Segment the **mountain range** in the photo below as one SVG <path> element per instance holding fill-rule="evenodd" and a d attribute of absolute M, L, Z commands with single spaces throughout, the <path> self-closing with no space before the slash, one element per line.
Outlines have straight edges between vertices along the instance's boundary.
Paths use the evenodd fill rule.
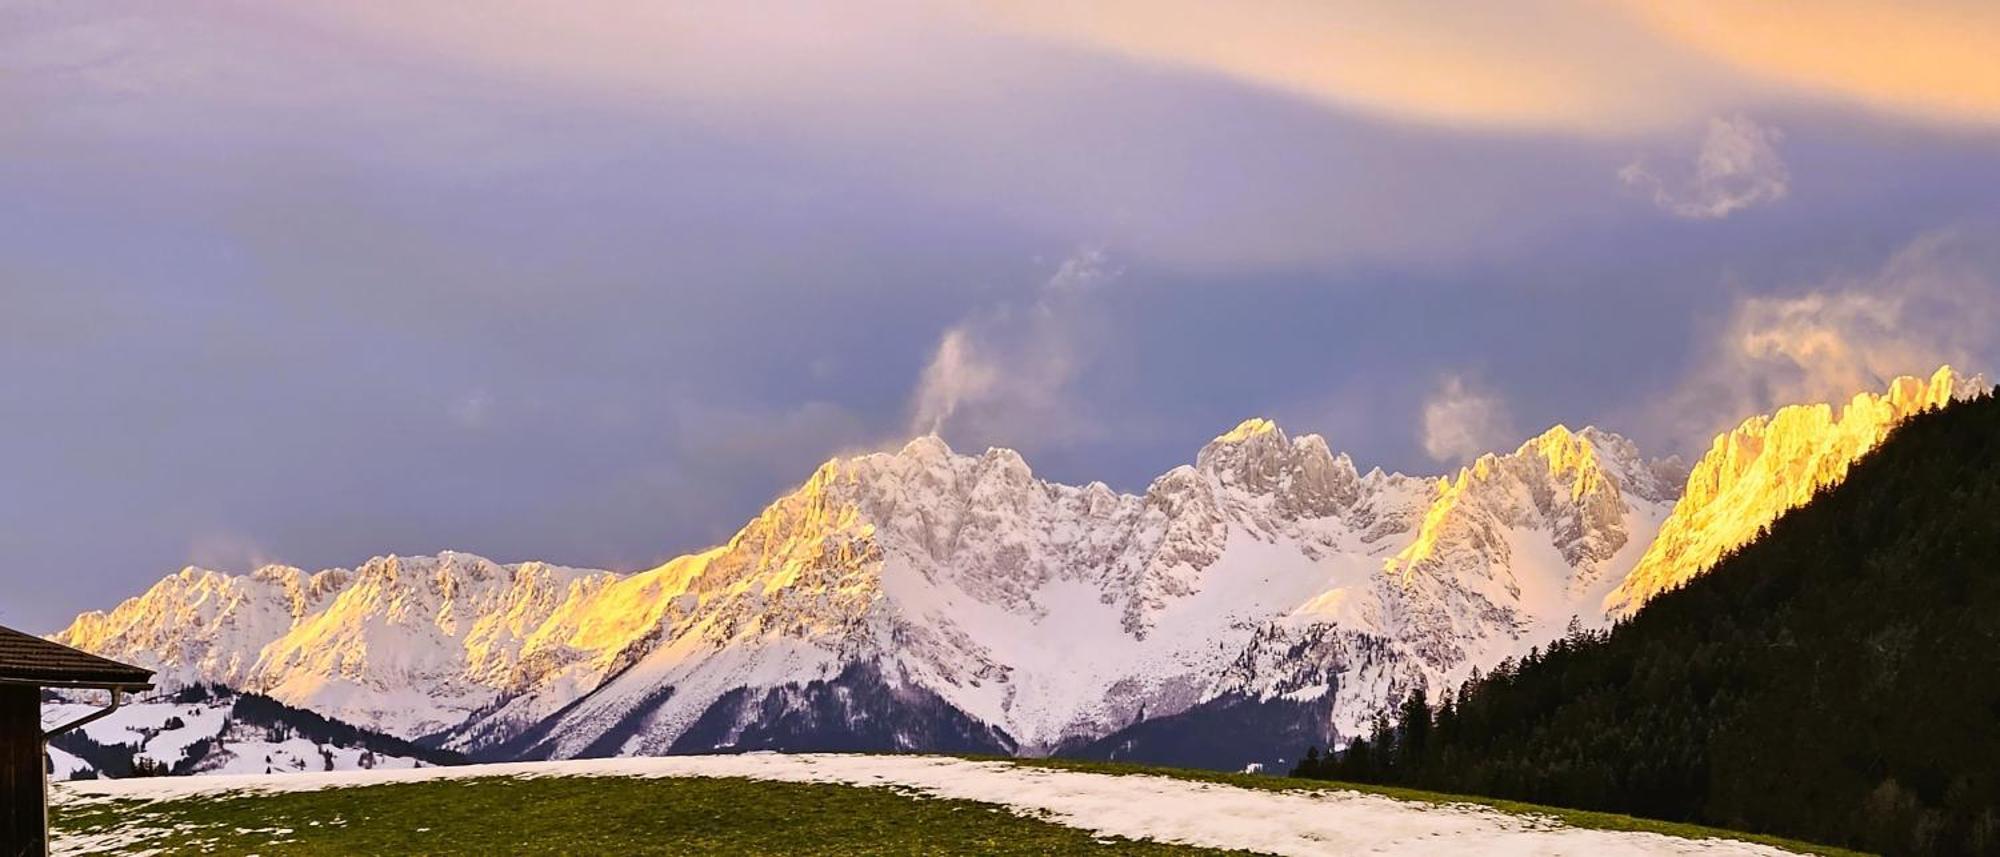
<path fill-rule="evenodd" d="M 467 553 L 375 558 L 349 571 L 268 566 L 240 576 L 188 567 L 108 612 L 85 613 L 52 639 L 157 670 L 167 686 L 216 683 L 478 758 L 555 758 L 767 748 L 1059 753 L 1225 767 L 1276 763 L 1299 747 L 1365 733 L 1371 721 L 1417 687 L 1444 688 L 1575 630 L 1603 628 L 1691 578 L 1829 484 L 1903 419 L 1982 386 L 1945 367 L 1927 378 L 1904 377 L 1842 405 L 1792 405 L 1723 433 L 1693 466 L 1649 457 L 1616 433 L 1559 427 L 1441 477 L 1362 471 L 1317 435 L 1291 436 L 1267 419 L 1242 422 L 1137 494 L 1044 481 L 1011 449 L 961 455 L 930 435 L 894 452 L 835 459 L 762 511 L 725 544 L 632 575 L 530 562 L 504 565 Z"/>

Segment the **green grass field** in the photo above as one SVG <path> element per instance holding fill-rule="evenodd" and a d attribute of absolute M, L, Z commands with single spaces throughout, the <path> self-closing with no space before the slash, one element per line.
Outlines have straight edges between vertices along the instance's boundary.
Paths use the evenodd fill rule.
<path fill-rule="evenodd" d="M 267 857 L 353 857 L 357 855 L 691 855 L 1015 855 L 1094 854 L 1152 857 L 1230 853 L 1193 847 L 1112 839 L 1011 813 L 990 804 L 913 797 L 889 789 L 716 778 L 652 779 L 582 778 L 487 778 L 381 785 L 278 794 L 183 799 L 149 804 L 132 801 L 105 802 L 51 813 L 57 838 L 142 830 L 152 832 L 126 844 L 134 851 L 157 849 L 167 854 L 263 855 Z"/>
<path fill-rule="evenodd" d="M 1099 836 L 983 803 L 922 797 L 891 788 L 777 782 L 730 778 L 484 777 L 271 794 L 210 796 L 150 802 L 93 798 L 56 806 L 51 815 L 60 854 L 196 854 L 318 857 L 322 855 L 527 855 L 650 854 L 837 855 L 1066 854 L 1163 855 L 1231 853 L 1185 846 Z M 1852 852 L 1709 828 L 1484 799 L 1276 777 L 1071 761 L 999 759 L 1013 764 L 1121 775 L 1150 774 L 1269 790 L 1346 788 L 1419 802 L 1477 804 L 1512 813 L 1550 817 L 1570 826 L 1617 831 L 1643 831 L 1696 839 L 1717 837 L 1763 843 L 1802 853 L 1846 856 Z"/>

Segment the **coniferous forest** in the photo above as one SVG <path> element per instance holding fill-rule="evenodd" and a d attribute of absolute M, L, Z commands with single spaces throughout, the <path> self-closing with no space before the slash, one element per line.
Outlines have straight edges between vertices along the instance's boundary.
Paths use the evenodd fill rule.
<path fill-rule="evenodd" d="M 1854 467 L 1846 481 L 1779 519 L 1763 535 L 1606 633 L 1576 633 L 1518 662 L 1507 663 L 1434 701 L 1418 692 L 1389 720 L 1338 754 L 1308 756 L 1298 775 L 1427 788 L 1724 826 L 1894 854 L 2000 854 L 2000 400 L 1990 395 L 1915 416 Z"/>

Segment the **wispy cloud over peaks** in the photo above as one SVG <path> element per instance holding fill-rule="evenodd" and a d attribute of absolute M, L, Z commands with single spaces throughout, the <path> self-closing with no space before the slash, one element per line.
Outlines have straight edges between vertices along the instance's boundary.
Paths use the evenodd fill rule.
<path fill-rule="evenodd" d="M 980 401 L 991 396 L 999 381 L 1002 370 L 986 355 L 980 354 L 969 325 L 961 324 L 945 330 L 931 359 L 922 372 L 913 401 L 912 434 L 940 434 L 963 403 Z"/>
<path fill-rule="evenodd" d="M 1743 209 L 1785 198 L 1789 188 L 1789 170 L 1776 149 L 1783 132 L 1739 116 L 1711 118 L 1699 152 L 1689 167 L 1663 170 L 1646 159 L 1633 162 L 1618 173 L 1624 183 L 1647 193 L 1658 207 L 1676 216 L 1691 219 L 1719 219 Z"/>
<path fill-rule="evenodd" d="M 1005 304 L 988 307 L 944 331 L 911 399 L 911 434 L 945 434 L 949 427 L 974 443 L 992 441 L 1018 442 L 1075 435 L 1084 429 L 1083 419 L 1067 396 L 1067 387 L 1085 357 L 1083 335 L 1074 310 L 1095 290 L 1118 275 L 1100 248 L 1083 248 L 1064 260 L 1053 274 L 1036 289 L 1032 302 L 1023 308 Z"/>
<path fill-rule="evenodd" d="M 1502 448 L 1519 438 L 1505 401 L 1496 393 L 1480 388 L 1458 375 L 1449 375 L 1441 379 L 1438 387 L 1425 402 L 1422 415 L 1422 436 L 1424 449 L 1433 459 L 1443 462 L 1465 462 L 1483 453 Z"/>
<path fill-rule="evenodd" d="M 1036 306 L 1039 311 L 1052 311 L 1051 302 L 1092 290 L 1118 274 L 1118 270 L 1109 263 L 1105 251 L 1098 247 L 1086 247 L 1078 250 L 1062 262 L 1055 273 L 1042 285 Z"/>
<path fill-rule="evenodd" d="M 1648 417 L 1650 424 L 1674 427 L 1683 448 L 1698 445 L 1742 417 L 1801 402 L 1843 401 L 1858 391 L 1876 389 L 1899 375 L 1924 375 L 1947 363 L 1967 373 L 1988 372 L 2000 350 L 2000 230 L 1966 227 L 1933 233 L 1910 243 L 1873 274 L 1836 278 L 1804 292 L 1740 298 L 1724 322 L 1710 333 L 1701 360 L 1676 393 L 1661 400 Z"/>
<path fill-rule="evenodd" d="M 224 529 L 201 531 L 192 538 L 188 546 L 187 563 L 201 568 L 229 572 L 244 572 L 281 562 L 255 540 L 240 533 Z"/>

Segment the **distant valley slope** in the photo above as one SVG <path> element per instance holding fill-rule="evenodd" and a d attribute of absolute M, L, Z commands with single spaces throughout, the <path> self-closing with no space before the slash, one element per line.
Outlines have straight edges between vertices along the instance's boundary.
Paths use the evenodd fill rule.
<path fill-rule="evenodd" d="M 217 682 L 482 758 L 558 758 L 763 747 L 1065 753 L 1235 767 L 1362 732 L 1375 715 L 1419 686 L 1442 687 L 1579 628 L 1598 628 L 1690 577 L 1828 483 L 1900 421 L 1967 388 L 1948 368 L 1845 404 L 1787 408 L 1725 433 L 1689 473 L 1606 431 L 1558 428 L 1440 478 L 1361 471 L 1317 435 L 1290 436 L 1269 421 L 1247 420 L 1135 495 L 1041 481 L 1012 450 L 959 455 L 935 437 L 917 438 L 899 451 L 830 461 L 722 545 L 637 574 L 494 562 L 466 554 L 376 558 L 355 569 L 312 572 L 274 565 L 242 576 L 188 568 L 107 613 L 82 614 L 56 640 L 158 669 L 167 684 Z"/>
<path fill-rule="evenodd" d="M 107 716 L 50 739 L 48 750 L 51 780 L 120 778 L 137 775 L 242 774 L 376 770 L 463 764 L 466 760 L 450 752 L 418 747 L 394 737 L 368 732 L 261 696 L 242 694 L 216 686 L 194 685 L 143 701 L 126 703 Z M 71 722 L 100 711 L 102 704 L 52 702 L 43 706 L 44 725 Z"/>

